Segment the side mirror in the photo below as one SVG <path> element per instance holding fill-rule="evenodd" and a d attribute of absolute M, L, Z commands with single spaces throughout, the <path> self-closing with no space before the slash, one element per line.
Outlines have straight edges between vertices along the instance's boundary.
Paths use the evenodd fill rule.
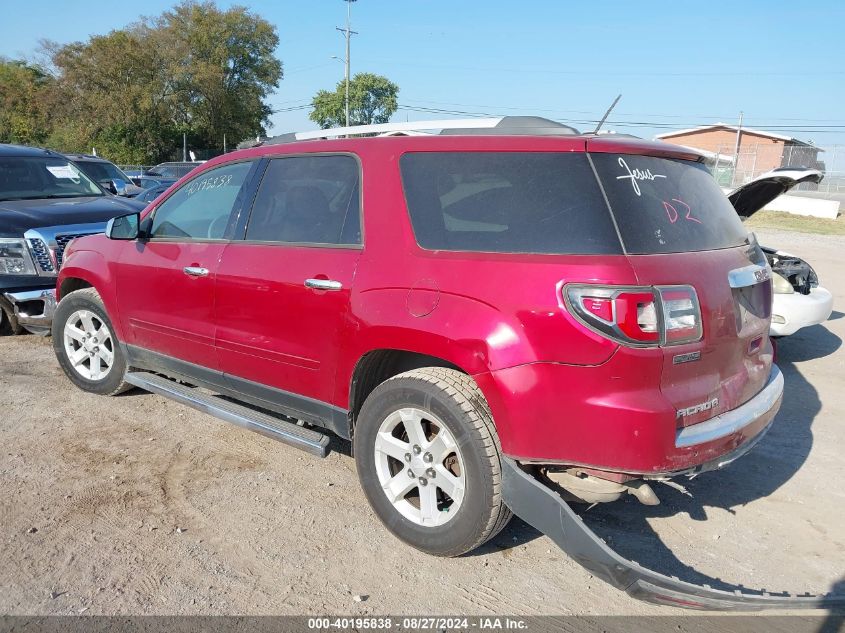
<path fill-rule="evenodd" d="M 105 232 L 106 236 L 110 239 L 117 240 L 134 240 L 138 238 L 139 234 L 140 213 L 133 213 L 114 218 L 108 221 Z"/>
<path fill-rule="evenodd" d="M 127 195 L 127 183 L 122 179 L 113 179 L 110 182 L 109 190 L 116 195 L 121 196 Z"/>

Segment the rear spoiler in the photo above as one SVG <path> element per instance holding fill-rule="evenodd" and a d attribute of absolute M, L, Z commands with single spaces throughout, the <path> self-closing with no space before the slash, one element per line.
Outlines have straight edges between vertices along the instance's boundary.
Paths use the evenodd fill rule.
<path fill-rule="evenodd" d="M 699 610 L 738 611 L 753 611 L 771 609 L 845 609 L 845 594 L 827 594 L 823 595 L 758 592 L 752 593 L 714 589 L 707 585 L 700 586 L 655 572 L 620 556 L 592 531 L 558 494 L 521 469 L 513 459 L 502 457 L 504 501 L 515 514 L 550 538 L 572 558 L 591 573 L 636 599 L 652 603 Z"/>

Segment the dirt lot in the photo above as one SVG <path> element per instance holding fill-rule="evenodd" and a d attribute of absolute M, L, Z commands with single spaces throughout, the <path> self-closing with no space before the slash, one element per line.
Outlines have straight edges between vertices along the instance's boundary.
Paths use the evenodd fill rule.
<path fill-rule="evenodd" d="M 155 396 L 136 391 L 110 400 L 73 389 L 55 363 L 49 339 L 26 336 L 0 339 L 0 614 L 85 614 L 361 614 L 620 614 L 673 612 L 637 602 L 593 578 L 532 528 L 517 520 L 481 551 L 455 560 L 434 559 L 409 548 L 388 535 L 371 512 L 357 483 L 347 444 L 338 441 L 327 459 L 321 460 Z M 584 518 L 620 552 L 646 565 L 691 581 L 780 590 L 827 592 L 836 582 L 845 591 L 845 465 L 841 456 L 845 435 L 845 352 L 839 349 L 845 330 L 844 238 L 769 232 L 761 234 L 761 242 L 803 255 L 815 265 L 824 284 L 834 292 L 839 309 L 830 321 L 781 341 L 778 360 L 786 376 L 786 397 L 772 432 L 753 452 L 723 472 L 705 474 L 687 485 L 691 498 L 662 485 L 656 488 L 664 504 L 650 509 L 631 500 L 589 510 Z"/>

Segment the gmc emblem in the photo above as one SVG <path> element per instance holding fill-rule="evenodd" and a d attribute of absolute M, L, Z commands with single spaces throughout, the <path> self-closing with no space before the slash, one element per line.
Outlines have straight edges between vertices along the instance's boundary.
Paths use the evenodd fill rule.
<path fill-rule="evenodd" d="M 718 397 L 714 397 L 713 399 L 682 409 L 677 410 L 677 415 L 676 420 L 686 416 L 690 416 L 701 412 L 717 408 L 719 403 Z"/>

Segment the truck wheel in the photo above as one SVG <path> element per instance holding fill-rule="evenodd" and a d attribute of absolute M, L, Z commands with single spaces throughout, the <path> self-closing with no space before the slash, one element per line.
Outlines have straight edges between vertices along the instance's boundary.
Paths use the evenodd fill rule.
<path fill-rule="evenodd" d="M 397 537 L 417 549 L 437 556 L 457 556 L 477 548 L 502 530 L 513 515 L 503 502 L 499 441 L 486 400 L 472 378 L 454 369 L 431 367 L 406 372 L 389 379 L 377 387 L 364 402 L 355 428 L 354 451 L 359 480 L 371 506 L 385 526 Z"/>
<path fill-rule="evenodd" d="M 102 395 L 115 395 L 132 387 L 124 379 L 127 369 L 125 358 L 99 294 L 91 287 L 68 293 L 58 304 L 52 324 L 52 336 L 54 351 L 62 368 L 70 380 L 82 390 Z"/>
<path fill-rule="evenodd" d="M 16 335 L 24 333 L 24 328 L 19 325 L 17 317 L 15 315 L 14 308 L 10 302 L 0 295 L 0 336 L 9 335 Z"/>

